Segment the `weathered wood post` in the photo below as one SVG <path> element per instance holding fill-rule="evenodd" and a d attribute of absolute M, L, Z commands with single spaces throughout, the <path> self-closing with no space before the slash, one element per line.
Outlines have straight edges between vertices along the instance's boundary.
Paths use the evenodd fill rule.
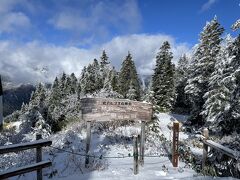
<path fill-rule="evenodd" d="M 134 136 L 133 139 L 133 153 L 134 165 L 133 170 L 134 168 L 134 175 L 138 174 L 138 167 L 139 169 L 138 164 L 138 140 L 137 136 Z"/>
<path fill-rule="evenodd" d="M 144 152 L 145 138 L 145 121 L 141 121 L 141 134 L 140 139 L 141 137 L 140 142 L 140 160 L 139 160 L 142 167 L 144 164 Z"/>
<path fill-rule="evenodd" d="M 85 167 L 88 168 L 89 164 L 89 154 L 90 148 L 91 134 L 91 122 L 89 121 L 87 121 L 87 130 L 86 145 L 86 153 L 87 155 L 85 161 Z"/>
<path fill-rule="evenodd" d="M 36 150 L 36 161 L 37 163 L 42 161 L 42 147 L 40 146 L 41 147 L 37 147 Z M 37 180 L 42 180 L 42 169 L 38 169 L 40 170 L 37 170 Z M 36 134 L 36 140 L 38 140 L 42 139 L 42 135 L 40 134 Z"/>
<path fill-rule="evenodd" d="M 179 136 L 179 123 L 178 121 L 174 121 L 173 124 L 173 139 L 172 154 L 172 161 L 173 167 L 178 167 L 178 156 L 179 156 L 178 152 Z"/>
<path fill-rule="evenodd" d="M 204 138 L 203 141 L 203 149 L 202 164 L 202 169 L 204 169 L 207 159 L 208 148 L 208 144 L 207 146 L 204 142 L 205 141 L 209 138 L 209 132 L 207 128 L 204 128 L 203 133 Z"/>

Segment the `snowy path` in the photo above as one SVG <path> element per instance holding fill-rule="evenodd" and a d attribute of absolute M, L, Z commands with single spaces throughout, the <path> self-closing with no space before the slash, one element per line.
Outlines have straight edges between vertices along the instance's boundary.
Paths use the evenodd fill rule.
<path fill-rule="evenodd" d="M 157 157 L 155 158 L 145 158 L 145 162 L 144 167 L 140 166 L 138 175 L 134 175 L 132 170 L 133 166 L 133 159 L 131 158 L 112 160 L 109 163 L 109 168 L 105 170 L 101 171 L 94 171 L 90 173 L 82 175 L 83 174 L 77 174 L 73 176 L 69 176 L 65 178 L 61 178 L 61 179 L 65 180 L 70 180 L 85 179 L 83 180 L 92 179 L 90 180 L 96 179 L 101 180 L 106 179 L 117 180 L 122 179 L 126 180 L 130 179 L 145 180 L 152 179 L 150 180 L 169 179 L 193 179 L 193 174 L 196 174 L 193 170 L 185 168 L 183 168 L 184 172 L 180 173 L 179 171 L 178 173 L 178 168 L 173 168 L 172 165 L 167 157 Z M 163 171 L 162 168 L 163 164 L 164 165 L 168 168 L 168 172 Z M 184 167 L 184 164 L 180 163 L 180 167 Z"/>
<path fill-rule="evenodd" d="M 144 167 L 139 166 L 139 174 L 134 176 L 133 171 L 133 158 L 128 157 L 121 159 L 108 159 L 108 168 L 102 171 L 94 171 L 89 173 L 83 174 L 78 174 L 64 178 L 60 179 L 66 180 L 87 179 L 97 179 L 101 180 L 106 179 L 111 179 L 115 180 L 120 179 L 135 179 L 139 180 L 169 179 L 202 179 L 202 177 L 193 177 L 194 174 L 196 174 L 194 170 L 188 168 L 184 168 L 184 163 L 180 162 L 178 168 L 173 168 L 172 164 L 168 158 L 169 157 L 146 157 Z M 171 132 L 168 127 L 168 124 L 172 122 L 171 115 L 163 113 L 158 114 L 159 122 L 162 132 L 161 132 L 169 141 L 171 136 Z M 118 145 L 113 145 L 108 152 L 108 155 L 116 155 L 117 152 L 121 151 L 126 155 L 127 151 L 121 148 L 120 150 Z M 163 169 L 163 165 L 168 169 L 167 171 Z"/>

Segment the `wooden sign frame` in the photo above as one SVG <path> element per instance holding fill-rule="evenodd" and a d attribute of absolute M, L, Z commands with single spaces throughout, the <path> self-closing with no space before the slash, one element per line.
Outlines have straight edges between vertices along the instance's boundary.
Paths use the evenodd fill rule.
<path fill-rule="evenodd" d="M 152 121 L 152 104 L 148 103 L 123 99 L 100 98 L 83 98 L 79 100 L 81 104 L 82 119 L 86 122 L 87 126 L 86 149 L 86 154 L 89 155 L 90 150 L 91 134 L 91 122 L 112 121 L 121 121 L 126 120 L 141 121 L 141 126 L 140 147 L 140 162 L 143 167 L 144 161 L 144 155 L 145 133 L 145 125 L 146 121 Z M 85 167 L 89 167 L 89 157 L 90 156 L 86 156 L 85 163 Z"/>

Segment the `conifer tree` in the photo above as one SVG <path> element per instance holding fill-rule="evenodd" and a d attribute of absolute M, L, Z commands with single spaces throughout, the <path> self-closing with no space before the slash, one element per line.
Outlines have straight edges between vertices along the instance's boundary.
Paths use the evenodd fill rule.
<path fill-rule="evenodd" d="M 204 97 L 206 100 L 204 106 L 203 112 L 201 113 L 207 121 L 213 122 L 213 123 L 217 125 L 217 120 L 224 112 L 226 110 L 230 107 L 231 85 L 232 84 L 228 77 L 229 75 L 229 71 L 225 68 L 229 67 L 229 54 L 228 50 L 229 48 L 232 44 L 232 39 L 229 34 L 225 40 L 226 42 L 226 47 L 222 45 L 222 46 L 217 56 L 217 61 L 216 61 L 214 70 L 209 79 L 209 91 L 205 93 Z"/>
<path fill-rule="evenodd" d="M 60 86 L 58 78 L 56 77 L 53 84 L 51 89 L 51 93 L 49 103 L 54 105 L 54 106 L 58 104 L 60 102 L 61 98 Z"/>
<path fill-rule="evenodd" d="M 74 73 L 72 73 L 70 77 L 71 79 L 71 88 L 70 92 L 71 94 L 75 94 L 77 91 L 77 79 Z"/>
<path fill-rule="evenodd" d="M 127 98 L 131 100 L 136 100 L 137 98 L 137 94 L 132 82 L 131 80 L 129 89 L 126 95 L 126 99 Z"/>
<path fill-rule="evenodd" d="M 67 77 L 65 72 L 63 72 L 60 82 L 60 87 L 61 91 L 63 91 L 65 86 L 64 87 L 65 83 Z"/>
<path fill-rule="evenodd" d="M 125 60 L 123 61 L 121 69 L 119 75 L 119 93 L 123 95 L 126 99 L 128 91 L 130 88 L 130 84 L 132 81 L 132 85 L 133 87 L 136 91 L 136 100 L 140 100 L 140 84 L 137 72 L 134 61 L 133 62 L 132 57 L 130 53 L 129 52 Z"/>
<path fill-rule="evenodd" d="M 156 64 L 152 78 L 152 89 L 154 93 L 154 97 L 156 105 L 158 105 L 160 109 L 158 110 L 163 111 L 168 111 L 172 109 L 172 106 L 175 100 L 175 92 L 174 71 L 174 66 L 171 61 L 173 57 L 171 52 L 170 51 L 170 44 L 166 40 L 160 48 L 160 50 L 156 57 Z"/>
<path fill-rule="evenodd" d="M 101 62 L 100 60 L 100 65 L 102 69 L 108 64 L 110 63 L 108 60 L 109 57 L 107 55 L 104 49 L 101 57 L 100 56 Z"/>
<path fill-rule="evenodd" d="M 189 105 L 188 98 L 184 90 L 184 87 L 185 89 L 187 83 L 188 73 L 189 60 L 186 56 L 186 54 L 184 54 L 184 55 L 180 57 L 176 70 L 176 98 L 175 107 L 177 107 L 184 108 L 186 112 L 190 108 Z"/>
<path fill-rule="evenodd" d="M 194 54 L 190 69 L 190 73 L 185 90 L 189 97 L 192 107 L 191 115 L 190 119 L 193 124 L 203 124 L 204 120 L 201 113 L 203 109 L 203 106 L 205 102 L 204 95 L 209 89 L 209 78 L 213 72 L 217 58 L 220 48 L 220 44 L 222 40 L 221 36 L 224 30 L 218 22 L 216 16 L 211 22 L 207 23 L 200 35 L 200 42 Z"/>
<path fill-rule="evenodd" d="M 119 88 L 118 87 L 118 76 L 116 71 L 114 67 L 113 68 L 111 72 L 112 74 L 111 82 L 112 90 L 116 92 L 118 92 Z"/>
<path fill-rule="evenodd" d="M 230 47 L 228 48 L 229 52 L 229 67 L 225 68 L 228 73 L 228 77 L 227 75 L 224 79 L 226 83 L 231 82 L 231 86 L 229 87 L 231 94 L 230 101 L 230 105 L 218 119 L 218 123 L 222 128 L 223 132 L 228 134 L 234 131 L 235 131 L 240 134 L 240 128 L 239 130 L 240 122 L 240 72 L 240 35 L 238 35 L 238 36 L 234 41 Z"/>
<path fill-rule="evenodd" d="M 72 82 L 70 77 L 68 76 L 67 76 L 64 87 L 64 90 L 63 91 L 65 96 L 70 95 L 71 94 L 72 86 Z"/>

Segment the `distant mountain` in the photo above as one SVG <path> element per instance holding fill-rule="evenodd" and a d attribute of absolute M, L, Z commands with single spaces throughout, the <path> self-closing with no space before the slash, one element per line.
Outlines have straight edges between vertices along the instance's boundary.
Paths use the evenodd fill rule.
<path fill-rule="evenodd" d="M 4 83 L 3 90 L 3 113 L 4 117 L 12 113 L 17 110 L 21 109 L 22 103 L 28 103 L 30 99 L 32 91 L 36 90 L 35 89 L 35 87 L 33 85 L 29 84 L 23 84 L 19 86 L 10 86 L 6 84 L 8 83 Z"/>

